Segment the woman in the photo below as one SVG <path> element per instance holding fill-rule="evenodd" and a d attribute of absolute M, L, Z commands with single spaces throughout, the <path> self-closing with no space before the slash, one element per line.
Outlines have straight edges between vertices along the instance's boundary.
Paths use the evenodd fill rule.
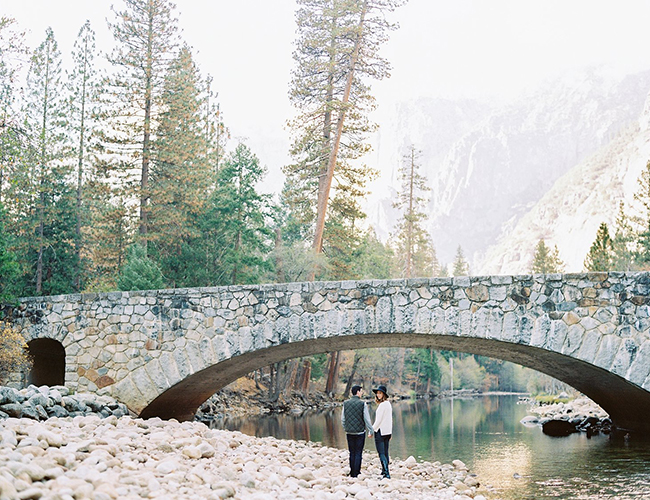
<path fill-rule="evenodd" d="M 375 442 L 382 468 L 382 478 L 390 478 L 388 466 L 389 462 L 389 443 L 392 433 L 392 406 L 388 399 L 387 391 L 385 385 L 380 385 L 372 391 L 375 393 L 375 400 L 378 405 L 373 426 Z"/>

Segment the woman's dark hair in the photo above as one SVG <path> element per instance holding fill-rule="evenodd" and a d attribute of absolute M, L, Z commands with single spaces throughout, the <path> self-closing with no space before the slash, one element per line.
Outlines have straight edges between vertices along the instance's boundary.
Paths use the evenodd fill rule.
<path fill-rule="evenodd" d="M 376 391 L 375 394 L 375 402 L 378 404 L 384 401 L 388 400 L 388 396 L 382 391 Z M 381 397 L 380 399 L 380 395 L 381 393 Z"/>

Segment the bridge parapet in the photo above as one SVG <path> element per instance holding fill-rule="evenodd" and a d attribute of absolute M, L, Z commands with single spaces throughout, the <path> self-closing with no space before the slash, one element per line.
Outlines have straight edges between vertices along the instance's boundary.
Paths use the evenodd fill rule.
<path fill-rule="evenodd" d="M 112 395 L 140 414 L 164 414 L 163 406 L 196 406 L 226 383 L 252 370 L 278 360 L 331 350 L 387 346 L 422 346 L 471 352 L 513 361 L 548 373 L 609 404 L 596 379 L 604 373 L 620 378 L 618 385 L 650 391 L 650 309 L 649 304 L 650 275 L 643 273 L 584 273 L 545 275 L 499 276 L 299 283 L 88 294 L 22 299 L 12 318 L 27 340 L 46 338 L 58 340 L 65 347 L 66 385 L 76 389 Z M 587 371 L 582 378 L 575 376 L 577 367 Z"/>

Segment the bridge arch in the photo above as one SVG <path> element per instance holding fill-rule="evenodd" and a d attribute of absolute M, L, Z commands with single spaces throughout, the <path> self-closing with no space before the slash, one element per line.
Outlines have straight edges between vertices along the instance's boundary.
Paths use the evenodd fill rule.
<path fill-rule="evenodd" d="M 338 350 L 387 347 L 430 348 L 437 350 L 449 350 L 481 355 L 512 362 L 542 372 L 570 385 L 600 404 L 620 427 L 639 428 L 639 423 L 633 417 L 640 409 L 642 415 L 650 415 L 650 400 L 639 408 L 639 402 L 647 399 L 647 392 L 621 377 L 596 366 L 560 353 L 534 347 L 491 339 L 461 338 L 439 335 L 393 333 L 389 334 L 366 334 L 361 340 L 353 335 L 301 341 L 294 344 L 286 344 L 240 355 L 209 367 L 191 375 L 155 398 L 140 414 L 144 418 L 157 416 L 165 419 L 190 420 L 202 403 L 218 390 L 244 375 L 269 364 L 294 358 Z"/>
<path fill-rule="evenodd" d="M 187 418 L 211 394 L 236 378 L 275 361 L 322 352 L 371 347 L 426 347 L 479 354 L 518 363 L 560 379 L 596 400 L 621 427 L 648 429 L 650 409 L 650 275 L 646 273 L 583 273 L 569 274 L 302 283 L 108 293 L 25 299 L 12 320 L 28 339 L 51 338 L 60 341 L 66 350 L 66 385 L 113 396 L 139 415 Z"/>

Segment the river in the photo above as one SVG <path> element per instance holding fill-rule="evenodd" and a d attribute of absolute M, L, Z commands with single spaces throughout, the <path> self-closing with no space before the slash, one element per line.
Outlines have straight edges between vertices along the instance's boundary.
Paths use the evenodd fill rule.
<path fill-rule="evenodd" d="M 534 499 L 650 499 L 650 443 L 620 438 L 615 439 L 602 435 L 589 438 L 583 433 L 557 438 L 544 435 L 539 426 L 527 427 L 519 422 L 527 413 L 526 404 L 518 404 L 518 396 L 494 396 L 466 399 L 402 401 L 393 403 L 394 415 L 394 431 L 390 446 L 391 456 L 405 459 L 411 455 L 422 460 L 449 463 L 455 459 L 461 459 L 488 489 L 488 498 L 505 500 Z M 340 423 L 340 407 L 325 412 L 302 415 L 270 415 L 237 419 L 223 419 L 215 421 L 214 427 L 240 431 L 255 436 L 273 436 L 284 439 L 317 441 L 325 445 L 345 449 L 347 445 Z M 374 441 L 367 439 L 365 448 L 374 452 Z"/>

